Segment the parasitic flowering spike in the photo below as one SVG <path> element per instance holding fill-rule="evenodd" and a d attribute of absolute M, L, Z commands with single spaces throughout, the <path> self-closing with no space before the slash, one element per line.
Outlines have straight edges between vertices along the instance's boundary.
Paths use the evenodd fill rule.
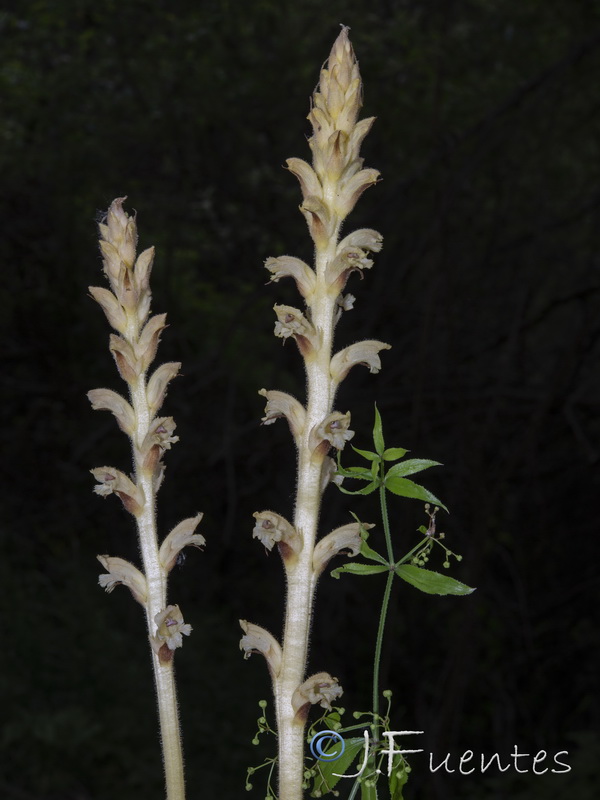
<path fill-rule="evenodd" d="M 276 305 L 275 335 L 285 340 L 293 337 L 303 358 L 308 396 L 304 405 L 283 392 L 260 390 L 267 400 L 263 422 L 266 426 L 282 415 L 287 418 L 297 450 L 297 478 L 294 516 L 289 523 L 274 512 L 257 512 L 253 534 L 270 551 L 277 543 L 286 571 L 286 615 L 282 648 L 267 634 L 254 629 L 241 641 L 245 652 L 277 652 L 277 669 L 270 664 L 278 726 L 279 798 L 301 800 L 304 777 L 304 727 L 310 706 L 317 702 L 327 709 L 343 690 L 328 673 L 319 673 L 306 680 L 307 653 L 316 584 L 328 560 L 341 551 L 357 554 L 361 543 L 358 523 L 340 527 L 318 541 L 318 523 L 323 492 L 330 482 L 341 483 L 334 460 L 327 455 L 332 447 L 341 450 L 354 434 L 350 427 L 350 413 L 333 412 L 336 390 L 354 364 L 365 364 L 372 373 L 380 370 L 379 352 L 389 346 L 374 339 L 356 343 L 332 355 L 335 328 L 343 312 L 352 309 L 355 298 L 344 290 L 351 272 L 362 274 L 373 266 L 371 254 L 381 249 L 382 236 L 372 229 L 360 229 L 339 241 L 342 224 L 364 190 L 380 178 L 376 169 L 364 168 L 360 148 L 375 119 L 358 119 L 362 101 L 362 82 L 347 27 L 342 26 L 313 95 L 310 109 L 312 165 L 297 157 L 289 158 L 286 165 L 299 182 L 302 195 L 301 207 L 315 248 L 314 269 L 291 255 L 265 261 L 273 283 L 286 276 L 292 277 L 307 306 L 303 310 L 287 305 Z"/>
<path fill-rule="evenodd" d="M 143 567 L 143 573 L 123 559 L 106 556 L 98 557 L 108 572 L 99 576 L 99 584 L 110 591 L 119 583 L 128 586 L 134 597 L 144 608 L 152 651 L 152 661 L 158 703 L 167 797 L 180 800 L 184 797 L 183 763 L 173 669 L 174 652 L 191 632 L 191 626 L 184 622 L 178 605 L 167 605 L 167 577 L 184 546 L 204 546 L 204 537 L 194 532 L 202 514 L 179 523 L 167 536 L 159 547 L 156 520 L 156 496 L 164 475 L 163 455 L 179 438 L 174 434 L 176 425 L 172 417 L 157 417 L 169 383 L 178 373 L 181 364 L 173 362 L 159 366 L 148 379 L 147 372 L 156 356 L 161 335 L 166 327 L 166 314 L 150 315 L 151 296 L 150 279 L 154 257 L 154 247 L 144 250 L 136 258 L 137 230 L 135 215 L 129 216 L 123 208 L 124 198 L 117 198 L 111 205 L 99 229 L 103 269 L 111 288 L 89 287 L 90 294 L 102 308 L 108 321 L 117 333 L 111 334 L 109 347 L 121 376 L 129 388 L 129 401 L 110 389 L 95 389 L 88 393 L 92 408 L 110 410 L 131 442 L 135 474 L 131 478 L 111 466 L 91 470 L 99 484 L 93 490 L 102 497 L 115 493 L 135 518 Z"/>

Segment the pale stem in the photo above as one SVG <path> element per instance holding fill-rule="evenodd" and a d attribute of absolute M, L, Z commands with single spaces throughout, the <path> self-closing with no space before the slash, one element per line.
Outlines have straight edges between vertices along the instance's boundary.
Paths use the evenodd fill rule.
<path fill-rule="evenodd" d="M 322 458 L 313 459 L 309 442 L 310 431 L 331 413 L 333 400 L 331 389 L 330 366 L 334 324 L 335 298 L 329 295 L 325 282 L 325 267 L 334 256 L 338 235 L 339 225 L 327 246 L 316 254 L 317 290 L 311 307 L 313 324 L 320 339 L 320 346 L 317 352 L 306 360 L 307 386 L 307 407 L 306 421 L 298 458 L 298 477 L 294 526 L 302 537 L 303 546 L 296 563 L 287 569 L 287 586 L 286 611 L 281 672 L 275 684 L 279 758 L 279 800 L 301 800 L 304 763 L 304 720 L 296 719 L 292 705 L 292 695 L 305 679 L 310 627 L 316 582 L 313 569 L 313 557 L 320 506 Z"/>
<path fill-rule="evenodd" d="M 145 375 L 141 375 L 136 384 L 130 387 L 132 404 L 136 418 L 136 429 L 132 438 L 136 481 L 144 495 L 144 507 L 142 513 L 136 518 L 143 566 L 148 588 L 148 597 L 145 610 L 149 637 L 153 637 L 156 632 L 155 616 L 166 608 L 166 596 L 167 576 L 160 563 L 155 510 L 155 491 L 152 477 L 141 468 L 139 449 L 148 431 L 152 418 L 147 400 Z M 151 654 L 157 698 L 165 775 L 167 800 L 185 800 L 183 759 L 173 663 L 161 664 L 158 655 L 151 649 Z"/>

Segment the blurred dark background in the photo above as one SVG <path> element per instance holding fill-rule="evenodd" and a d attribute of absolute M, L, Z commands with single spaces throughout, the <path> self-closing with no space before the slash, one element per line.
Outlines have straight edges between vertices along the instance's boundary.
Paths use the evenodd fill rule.
<path fill-rule="evenodd" d="M 163 411 L 176 419 L 181 440 L 167 456 L 167 476 L 158 501 L 161 531 L 202 509 L 206 552 L 193 551 L 172 577 L 170 598 L 181 605 L 195 632 L 176 657 L 190 798 L 265 796 L 259 775 L 252 794 L 244 793 L 244 769 L 272 751 L 251 746 L 260 698 L 271 698 L 267 672 L 259 656 L 244 664 L 238 648 L 240 616 L 280 634 L 284 583 L 279 559 L 252 540 L 252 511 L 269 508 L 292 515 L 295 463 L 287 425 L 260 428 L 262 386 L 304 395 L 302 368 L 296 348 L 272 337 L 274 302 L 298 303 L 293 284 L 266 285 L 265 257 L 285 253 L 312 258 L 296 180 L 281 167 L 289 156 L 308 157 L 308 100 L 341 22 L 349 25 L 365 84 L 364 114 L 379 118 L 364 146 L 365 164 L 380 169 L 383 181 L 363 195 L 346 228 L 376 227 L 386 244 L 364 281 L 349 281 L 358 302 L 338 327 L 338 344 L 374 337 L 392 343 L 379 376 L 354 369 L 342 387 L 337 408 L 352 411 L 356 446 L 368 448 L 375 400 L 382 412 L 387 443 L 445 463 L 422 479 L 451 509 L 438 525 L 463 560 L 452 573 L 478 589 L 470 598 L 426 597 L 405 584 L 394 593 L 381 684 L 394 690 L 393 726 L 426 731 L 418 745 L 442 758 L 469 749 L 510 759 L 515 743 L 523 753 L 568 751 L 569 774 L 517 773 L 430 774 L 425 753 L 415 757 L 405 800 L 460 798 L 592 798 L 598 779 L 598 570 L 600 268 L 600 3 L 595 0 L 352 0 L 207 0 L 203 1 L 23 0 L 0 11 L 2 281 L 0 285 L 5 426 L 3 435 L 1 592 L 4 641 L 0 679 L 0 795 L 8 800 L 157 800 L 164 796 L 150 667 L 141 611 L 123 588 L 107 597 L 97 585 L 97 552 L 137 559 L 133 523 L 115 500 L 95 497 L 89 468 L 109 463 L 128 470 L 128 445 L 109 414 L 91 412 L 85 392 L 100 385 L 123 391 L 107 348 L 108 324 L 87 293 L 88 285 L 103 285 L 95 222 L 114 197 L 128 195 L 127 210 L 137 210 L 141 247 L 156 245 L 153 310 L 169 316 L 158 359 L 183 361 L 183 376 L 173 384 Z M 319 586 L 309 669 L 339 676 L 346 708 L 368 710 L 375 628 L 384 579 L 325 576 Z M 416 527 L 426 521 L 420 502 L 392 498 L 392 525 L 398 553 L 414 545 Z M 325 497 L 322 532 L 351 520 L 350 511 L 375 519 L 371 498 L 348 498 L 330 487 Z"/>

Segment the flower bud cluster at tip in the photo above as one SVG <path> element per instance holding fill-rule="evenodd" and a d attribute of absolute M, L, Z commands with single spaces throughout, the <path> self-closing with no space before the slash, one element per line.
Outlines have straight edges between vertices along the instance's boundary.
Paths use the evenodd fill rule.
<path fill-rule="evenodd" d="M 162 331 L 166 328 L 166 314 L 160 314 L 149 317 L 151 296 L 149 281 L 154 251 L 151 247 L 136 258 L 137 228 L 134 216 L 130 217 L 123 209 L 124 198 L 118 198 L 112 202 L 104 221 L 99 226 L 103 268 L 112 290 L 99 287 L 90 287 L 90 292 L 102 308 L 109 322 L 119 334 L 111 334 L 109 346 L 121 376 L 129 386 L 132 397 L 143 391 L 146 421 L 140 429 L 140 408 L 112 390 L 102 388 L 89 391 L 88 396 L 94 410 L 108 410 L 114 415 L 120 428 L 130 437 L 135 451 L 137 472 L 152 476 L 154 490 L 159 489 L 164 470 L 161 460 L 162 454 L 179 440 L 174 434 L 176 425 L 172 417 L 155 417 L 163 403 L 169 382 L 178 374 L 181 365 L 177 362 L 168 362 L 158 367 L 146 382 L 146 373 L 156 355 Z M 128 511 L 137 516 L 143 511 L 145 500 L 142 490 L 116 469 L 112 473 L 93 471 L 100 483 L 94 491 L 104 496 L 114 492 L 119 495 Z"/>
<path fill-rule="evenodd" d="M 344 25 L 332 48 L 327 65 L 321 72 L 319 84 L 312 97 L 311 109 L 308 118 L 314 131 L 308 142 L 313 156 L 312 166 L 300 158 L 289 158 L 286 165 L 299 180 L 304 200 L 301 209 L 307 221 L 311 235 L 317 247 L 323 247 L 339 228 L 339 224 L 350 212 L 365 189 L 379 180 L 379 172 L 374 169 L 363 169 L 363 160 L 360 156 L 360 148 L 374 121 L 373 117 L 357 121 L 362 102 L 362 83 L 357 61 L 348 36 L 348 28 Z"/>

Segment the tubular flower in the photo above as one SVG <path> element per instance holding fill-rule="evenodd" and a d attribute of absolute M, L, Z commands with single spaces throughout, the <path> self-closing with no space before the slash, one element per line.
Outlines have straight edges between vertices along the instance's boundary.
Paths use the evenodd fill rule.
<path fill-rule="evenodd" d="M 173 651 L 177 648 L 182 647 L 183 643 L 182 635 L 189 636 L 192 630 L 191 625 L 184 623 L 182 614 L 178 605 L 169 605 L 162 611 L 155 615 L 154 620 L 158 629 L 151 641 L 154 652 L 158 653 L 165 644 L 169 650 Z"/>

